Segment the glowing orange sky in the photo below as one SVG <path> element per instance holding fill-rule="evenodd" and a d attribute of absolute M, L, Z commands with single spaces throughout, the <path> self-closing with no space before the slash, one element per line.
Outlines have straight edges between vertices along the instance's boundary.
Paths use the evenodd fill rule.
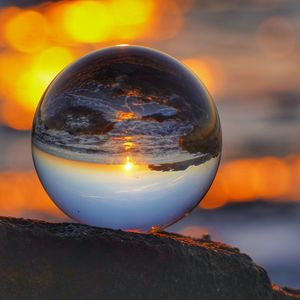
<path fill-rule="evenodd" d="M 192 1 L 186 1 L 182 3 L 176 1 L 166 0 L 162 4 L 157 0 L 141 1 L 137 0 L 79 1 L 61 1 L 23 9 L 12 7 L 0 9 L 1 28 L 0 33 L 0 45 L 2 49 L 0 56 L 0 68 L 7 71 L 0 74 L 0 102 L 4 109 L 0 116 L 2 121 L 8 126 L 21 130 L 27 130 L 31 128 L 33 113 L 45 89 L 58 72 L 77 58 L 93 50 L 106 46 L 125 43 L 133 43 L 137 39 L 153 40 L 168 39 L 177 34 L 181 30 L 183 14 L 192 6 Z M 167 18 L 166 14 L 171 14 L 173 18 Z"/>

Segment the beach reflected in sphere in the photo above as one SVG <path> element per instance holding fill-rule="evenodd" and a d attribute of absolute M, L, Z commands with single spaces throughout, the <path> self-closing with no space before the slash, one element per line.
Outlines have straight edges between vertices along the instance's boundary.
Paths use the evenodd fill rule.
<path fill-rule="evenodd" d="M 91 53 L 75 62 L 60 73 L 50 85 L 42 98 L 36 111 L 32 136 L 32 150 L 35 167 L 42 184 L 53 201 L 71 218 L 90 225 L 141 232 L 148 232 L 161 229 L 177 221 L 193 209 L 203 197 L 211 185 L 219 164 L 221 149 L 221 131 L 219 119 L 213 100 L 201 82 L 182 64 L 173 58 L 156 50 L 134 46 L 116 46 Z"/>

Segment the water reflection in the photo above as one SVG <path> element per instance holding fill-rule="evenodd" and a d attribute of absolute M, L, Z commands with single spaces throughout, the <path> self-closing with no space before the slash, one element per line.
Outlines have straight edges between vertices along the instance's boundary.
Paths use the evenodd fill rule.
<path fill-rule="evenodd" d="M 108 165 L 69 160 L 52 155 L 33 147 L 35 164 L 41 180 L 51 197 L 59 207 L 71 217 L 81 222 L 96 226 L 127 229 L 127 230 L 148 231 L 153 227 L 162 228 L 178 220 L 186 212 L 191 210 L 200 201 L 199 197 L 207 191 L 214 176 L 217 168 L 219 158 L 217 157 L 197 166 L 193 166 L 181 171 L 153 171 L 146 165 L 134 165 L 128 156 L 123 164 L 117 165 Z"/>

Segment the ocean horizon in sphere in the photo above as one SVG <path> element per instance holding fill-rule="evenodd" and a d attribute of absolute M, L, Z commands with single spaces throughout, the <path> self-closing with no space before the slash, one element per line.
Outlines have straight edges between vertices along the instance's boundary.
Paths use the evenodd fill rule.
<path fill-rule="evenodd" d="M 154 49 L 137 46 L 115 46 L 90 53 L 73 63 L 56 76 L 45 92 L 36 110 L 32 133 L 32 151 L 35 168 L 42 184 L 49 196 L 60 209 L 73 219 L 94 226 L 141 232 L 150 232 L 162 229 L 181 219 L 197 206 L 208 190 L 216 174 L 221 154 L 221 129 L 218 114 L 213 100 L 200 80 L 184 65 L 170 56 Z"/>

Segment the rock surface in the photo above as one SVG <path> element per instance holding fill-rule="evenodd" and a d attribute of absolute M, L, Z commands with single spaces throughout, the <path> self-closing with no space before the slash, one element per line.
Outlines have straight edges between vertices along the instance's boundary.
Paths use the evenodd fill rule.
<path fill-rule="evenodd" d="M 299 291 L 272 285 L 265 270 L 254 263 L 250 257 L 227 245 L 212 241 L 206 236 L 199 240 L 168 233 L 142 234 L 130 233 L 69 223 L 55 224 L 38 221 L 1 217 L 0 222 L 0 299 L 8 300 L 13 299 L 110 299 L 156 299 L 247 300 L 271 300 L 300 299 Z"/>

